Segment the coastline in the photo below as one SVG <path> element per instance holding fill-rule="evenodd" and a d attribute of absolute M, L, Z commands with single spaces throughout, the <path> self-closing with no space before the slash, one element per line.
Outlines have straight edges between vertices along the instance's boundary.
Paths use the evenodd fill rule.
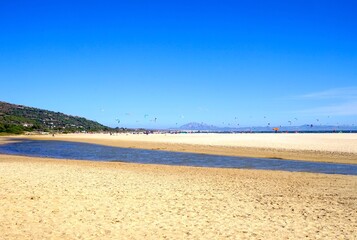
<path fill-rule="evenodd" d="M 183 135 L 159 134 L 146 135 L 126 134 L 121 134 L 113 136 L 106 134 L 61 134 L 54 137 L 41 135 L 31 136 L 21 136 L 11 138 L 13 139 L 54 140 L 81 142 L 119 147 L 148 149 L 169 151 L 199 153 L 229 156 L 236 156 L 266 158 L 300 160 L 319 162 L 357 164 L 357 134 L 187 134 Z"/>

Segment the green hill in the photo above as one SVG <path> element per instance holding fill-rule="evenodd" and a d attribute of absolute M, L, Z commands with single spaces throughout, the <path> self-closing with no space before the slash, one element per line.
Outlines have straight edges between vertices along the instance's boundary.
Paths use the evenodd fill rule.
<path fill-rule="evenodd" d="M 41 131 L 50 132 L 73 132 L 84 131 L 89 132 L 108 131 L 112 129 L 103 125 L 102 125 L 97 122 L 80 117 L 68 115 L 58 112 L 51 111 L 30 107 L 12 104 L 0 101 L 0 133 L 13 133 L 17 134 L 25 132 Z"/>

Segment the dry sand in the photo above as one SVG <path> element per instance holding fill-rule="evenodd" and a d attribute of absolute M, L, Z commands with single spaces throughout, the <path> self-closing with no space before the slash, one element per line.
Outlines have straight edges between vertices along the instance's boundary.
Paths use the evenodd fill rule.
<path fill-rule="evenodd" d="M 149 165 L 58 160 L 0 155 L 0 239 L 7 239 L 304 239 L 356 239 L 357 219 L 357 176 L 352 176 L 248 170 L 182 167 Z"/>
<path fill-rule="evenodd" d="M 215 154 L 223 155 L 274 158 L 328 162 L 357 164 L 357 134 L 341 134 L 334 134 L 152 134 L 148 135 L 138 134 L 120 134 L 112 136 L 108 134 L 74 134 L 50 136 L 31 136 L 31 138 L 38 139 L 60 140 L 86 142 L 114 146 L 163 150 Z"/>
<path fill-rule="evenodd" d="M 303 239 L 357 239 L 357 176 L 352 176 L 253 170 L 203 168 L 97 162 L 35 158 L 16 156 L 0 155 L 0 239 Z M 237 135 L 228 140 L 216 135 L 194 135 L 201 140 L 189 140 L 189 135 L 122 135 L 118 136 L 100 135 L 67 135 L 52 137 L 34 137 L 38 139 L 48 139 L 90 142 L 116 146 L 155 148 L 216 153 L 236 154 L 235 149 L 244 149 L 245 144 L 249 145 L 248 149 L 264 152 L 265 148 L 275 154 L 288 153 L 295 152 L 310 157 L 320 153 L 322 157 L 332 153 L 336 156 L 352 156 L 351 161 L 356 164 L 356 135 L 271 135 Z M 6 142 L 6 138 L 0 138 L 0 144 Z"/>

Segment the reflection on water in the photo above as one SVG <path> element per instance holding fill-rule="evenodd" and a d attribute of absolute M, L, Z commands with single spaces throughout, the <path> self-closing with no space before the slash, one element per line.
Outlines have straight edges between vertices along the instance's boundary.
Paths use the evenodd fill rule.
<path fill-rule="evenodd" d="M 226 168 L 240 168 L 259 169 L 322 173 L 334 174 L 357 175 L 357 165 L 324 163 L 302 161 L 270 159 L 239 157 L 222 156 L 202 154 L 186 153 L 126 148 L 113 147 L 93 144 L 61 141 L 30 141 L 26 140 L 24 141 L 0 145 L 0 153 L 6 154 L 23 155 L 29 156 L 68 159 L 123 162 L 160 164 L 191 166 L 211 167 Z"/>

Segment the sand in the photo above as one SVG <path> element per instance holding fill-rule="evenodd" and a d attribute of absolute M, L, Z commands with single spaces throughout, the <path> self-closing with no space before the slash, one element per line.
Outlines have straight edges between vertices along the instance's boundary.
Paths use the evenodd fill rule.
<path fill-rule="evenodd" d="M 165 150 L 170 151 L 192 152 L 233 156 L 240 156 L 269 158 L 286 159 L 341 163 L 357 164 L 357 134 L 342 134 L 338 133 L 334 134 L 328 134 L 152 134 L 148 135 L 138 134 L 120 134 L 112 136 L 108 134 L 74 134 L 50 136 L 30 136 L 34 139 L 58 140 L 86 142 L 114 146 L 137 148 Z"/>
<path fill-rule="evenodd" d="M 63 160 L 4 155 L 0 155 L 0 239 L 303 239 L 357 239 L 357 176 L 254 170 L 182 167 L 172 166 Z M 109 145 L 132 145 L 137 147 L 144 143 L 145 137 L 162 139 L 167 136 L 144 136 L 72 135 L 54 137 L 54 139 L 93 142 Z M 169 146 L 175 150 L 188 146 L 203 147 L 207 144 L 165 142 L 161 143 L 149 140 L 145 148 Z M 345 141 L 344 148 L 333 148 L 334 152 L 354 154 L 355 148 L 347 152 L 345 144 L 355 144 L 355 136 L 332 135 L 341 137 L 338 141 Z M 219 146 L 218 149 L 230 149 L 235 147 Z M 0 138 L 0 144 L 6 142 L 6 138 Z M 209 145 L 206 149 L 213 151 Z M 304 147 L 302 140 L 300 146 Z"/>
<path fill-rule="evenodd" d="M 356 239 L 357 219 L 357 177 L 353 176 L 229 169 L 202 168 L 95 162 L 58 160 L 0 155 L 0 231 L 1 239 L 303 239 Z"/>

